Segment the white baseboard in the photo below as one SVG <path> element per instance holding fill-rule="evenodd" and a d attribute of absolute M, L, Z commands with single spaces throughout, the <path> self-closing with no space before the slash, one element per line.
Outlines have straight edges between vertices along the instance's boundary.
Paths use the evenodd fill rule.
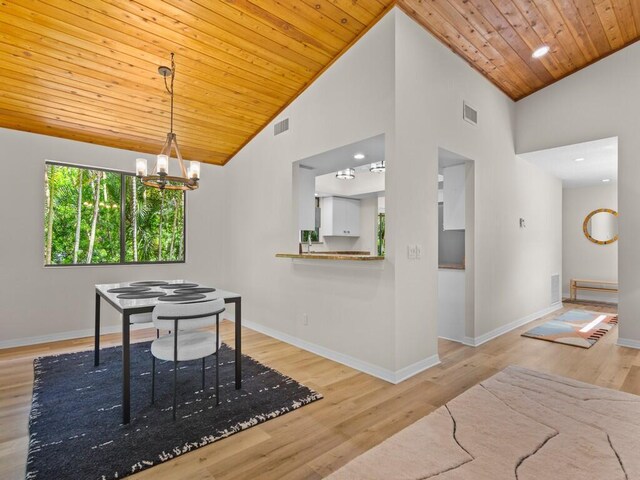
<path fill-rule="evenodd" d="M 289 344 L 363 372 L 391 383 L 396 384 L 401 382 L 423 371 L 440 363 L 438 355 L 434 355 L 394 372 L 390 370 L 310 342 L 298 338 L 260 324 L 242 319 L 242 325 L 248 328 Z"/>
<path fill-rule="evenodd" d="M 94 336 L 94 328 L 86 329 L 56 333 L 52 334 L 14 339 L 4 341 L 0 341 L 0 349 L 18 347 L 65 340 L 75 339 Z M 101 327 L 101 335 L 122 332 L 121 325 L 113 325 Z M 149 324 L 138 324 L 130 326 L 131 330 L 136 330 L 148 328 L 154 328 Z"/>
<path fill-rule="evenodd" d="M 441 363 L 437 354 L 436 354 L 403 368 L 395 372 L 394 376 L 394 380 L 392 383 L 396 384 L 401 382 L 417 374 Z"/>
<path fill-rule="evenodd" d="M 621 338 L 619 337 L 617 341 L 618 346 L 640 349 L 640 341 L 638 340 L 629 339 Z"/>
<path fill-rule="evenodd" d="M 464 341 L 460 339 L 456 339 L 440 335 L 439 334 L 438 338 L 459 343 L 464 343 Z"/>
<path fill-rule="evenodd" d="M 495 338 L 531 322 L 560 309 L 564 306 L 559 302 L 544 309 L 521 318 L 500 327 L 477 337 L 464 337 L 463 344 L 475 347 L 479 346 Z"/>

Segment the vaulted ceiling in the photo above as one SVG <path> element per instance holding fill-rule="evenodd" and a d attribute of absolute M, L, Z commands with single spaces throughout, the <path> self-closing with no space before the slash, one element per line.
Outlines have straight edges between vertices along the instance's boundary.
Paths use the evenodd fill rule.
<path fill-rule="evenodd" d="M 150 153 L 158 153 L 169 129 L 169 98 L 157 67 L 169 64 L 170 53 L 175 51 L 175 129 L 183 157 L 222 165 L 383 14 L 392 0 L 135 0 L 5 0 L 0 3 L 0 126 Z"/>
<path fill-rule="evenodd" d="M 640 0 L 163 0 L 5 0 L 0 3 L 0 126 L 143 152 L 159 153 L 169 125 L 168 96 L 156 67 L 168 64 L 170 52 L 176 52 L 176 105 L 175 128 L 184 157 L 223 165 L 243 146 L 390 9 L 396 4 L 515 100 L 521 98 L 637 40 L 640 35 Z M 531 52 L 545 43 L 552 51 L 541 59 L 532 59 Z"/>
<path fill-rule="evenodd" d="M 456 53 L 461 56 L 514 100 L 520 99 L 640 39 L 640 0 L 397 0 L 400 7 Z M 532 58 L 532 52 L 542 45 L 550 46 L 550 53 L 539 59 Z"/>

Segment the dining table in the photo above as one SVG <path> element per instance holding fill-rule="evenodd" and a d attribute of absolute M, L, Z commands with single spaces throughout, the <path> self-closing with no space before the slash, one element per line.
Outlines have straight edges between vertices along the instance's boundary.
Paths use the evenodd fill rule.
<path fill-rule="evenodd" d="M 240 390 L 242 383 L 241 322 L 241 295 L 236 293 L 183 280 L 160 280 L 150 281 L 125 282 L 95 285 L 95 321 L 94 364 L 97 368 L 100 363 L 100 334 L 101 300 L 103 299 L 121 314 L 122 338 L 122 424 L 128 424 L 131 418 L 130 339 L 130 315 L 152 312 L 155 306 L 165 300 L 180 300 L 176 297 L 168 298 L 179 292 L 180 288 L 194 288 L 207 292 L 188 295 L 183 302 L 196 301 L 205 301 L 223 298 L 226 304 L 233 304 L 235 308 L 235 388 Z M 136 292 L 148 293 L 142 298 L 138 295 L 132 295 Z"/>

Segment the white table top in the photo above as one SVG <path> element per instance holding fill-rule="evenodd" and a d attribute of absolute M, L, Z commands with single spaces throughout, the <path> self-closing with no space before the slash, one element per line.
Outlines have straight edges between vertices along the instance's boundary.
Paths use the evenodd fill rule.
<path fill-rule="evenodd" d="M 104 284 L 96 284 L 95 287 L 98 293 L 116 308 L 120 311 L 143 308 L 148 308 L 153 307 L 159 303 L 158 297 L 151 298 L 135 299 L 126 299 L 118 298 L 119 293 L 109 293 L 108 290 L 115 288 L 131 286 L 132 282 L 120 282 L 122 283 Z M 215 292 L 206 293 L 204 298 L 200 301 L 212 300 L 220 298 L 229 299 L 236 298 L 240 298 L 240 294 L 216 288 Z M 165 289 L 154 286 L 150 286 L 148 292 L 155 291 L 161 291 L 167 294 L 173 294 L 173 289 Z M 185 280 L 160 280 L 170 283 L 198 283 Z M 199 285 L 199 287 L 206 287 L 210 285 Z"/>

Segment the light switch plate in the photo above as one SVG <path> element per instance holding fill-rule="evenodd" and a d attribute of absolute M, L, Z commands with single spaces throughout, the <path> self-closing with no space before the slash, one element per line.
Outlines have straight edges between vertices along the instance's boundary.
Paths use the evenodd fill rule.
<path fill-rule="evenodd" d="M 416 244 L 415 247 L 415 257 L 416 259 L 420 259 L 421 257 L 421 246 L 420 244 Z"/>
<path fill-rule="evenodd" d="M 407 248 L 407 255 L 408 259 L 416 259 L 417 255 L 416 249 L 416 245 L 408 245 Z"/>

